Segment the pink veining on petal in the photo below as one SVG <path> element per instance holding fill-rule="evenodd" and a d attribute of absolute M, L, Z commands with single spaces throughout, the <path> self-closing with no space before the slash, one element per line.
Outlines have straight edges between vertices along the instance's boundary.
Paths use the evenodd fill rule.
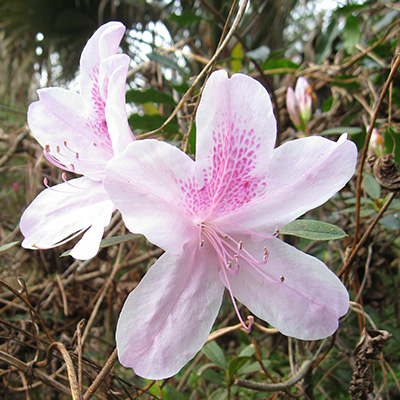
<path fill-rule="evenodd" d="M 213 133 L 214 145 L 212 155 L 212 164 L 207 169 L 203 169 L 204 177 L 204 186 L 198 191 L 196 179 L 192 178 L 187 182 L 179 182 L 185 199 L 183 205 L 188 215 L 198 217 L 202 222 L 211 219 L 215 219 L 241 208 L 258 196 L 265 192 L 266 183 L 264 177 L 255 176 L 254 171 L 256 167 L 256 151 L 261 147 L 260 139 L 251 128 L 246 127 L 248 121 L 236 115 L 224 118 L 224 122 L 217 124 Z"/>

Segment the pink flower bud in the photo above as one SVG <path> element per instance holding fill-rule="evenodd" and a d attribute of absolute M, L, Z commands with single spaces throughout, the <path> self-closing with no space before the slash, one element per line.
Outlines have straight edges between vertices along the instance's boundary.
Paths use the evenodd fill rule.
<path fill-rule="evenodd" d="M 311 118 L 313 97 L 313 92 L 311 87 L 307 81 L 304 77 L 300 77 L 297 82 L 295 90 L 289 86 L 287 93 L 287 108 L 291 119 L 296 128 L 300 130 L 305 132 L 307 124 Z"/>

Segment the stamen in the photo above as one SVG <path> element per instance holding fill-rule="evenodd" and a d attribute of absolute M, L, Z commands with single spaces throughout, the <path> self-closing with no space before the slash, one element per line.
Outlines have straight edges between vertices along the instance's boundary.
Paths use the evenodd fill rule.
<path fill-rule="evenodd" d="M 82 189 L 83 188 L 74 185 L 70 183 L 71 182 L 67 180 L 67 176 L 65 172 L 62 173 L 62 178 L 64 182 L 65 183 L 74 188 L 78 189 Z"/>
<path fill-rule="evenodd" d="M 246 331 L 250 331 L 251 328 L 254 320 L 254 318 L 250 316 L 248 318 L 248 325 L 246 325 L 241 316 L 232 291 L 225 268 L 222 268 L 223 273 L 225 278 L 226 285 L 228 289 L 235 311 L 241 324 Z"/>

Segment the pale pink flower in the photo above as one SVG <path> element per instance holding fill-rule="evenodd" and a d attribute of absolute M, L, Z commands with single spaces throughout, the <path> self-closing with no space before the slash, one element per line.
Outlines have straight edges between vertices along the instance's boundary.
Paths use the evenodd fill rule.
<path fill-rule="evenodd" d="M 304 132 L 306 131 L 306 126 L 309 121 L 311 117 L 312 105 L 312 94 L 311 87 L 308 82 L 304 77 L 299 77 L 296 84 L 295 90 L 291 87 L 288 88 L 286 102 L 289 115 L 292 121 L 296 128 Z"/>
<path fill-rule="evenodd" d="M 83 236 L 71 251 L 71 255 L 78 259 L 89 259 L 97 253 L 104 229 L 109 224 L 112 213 L 115 208 L 103 186 L 103 180 L 107 162 L 122 151 L 134 138 L 127 121 L 125 98 L 126 75 L 130 58 L 124 54 L 117 54 L 120 41 L 126 29 L 120 22 L 109 22 L 98 29 L 90 39 L 83 50 L 80 61 L 81 79 L 81 94 L 65 89 L 55 87 L 38 90 L 39 100 L 31 104 L 28 110 L 28 122 L 33 135 L 43 147 L 45 156 L 50 162 L 58 167 L 70 172 L 85 175 L 72 180 L 62 183 L 42 191 L 24 212 L 20 222 L 20 227 L 25 238 L 22 245 L 27 248 L 48 248 L 56 246 L 84 232 Z"/>
<path fill-rule="evenodd" d="M 268 93 L 260 83 L 245 75 L 235 74 L 229 80 L 225 71 L 213 72 L 206 84 L 197 113 L 196 161 L 172 145 L 155 140 L 136 141 L 106 166 L 105 186 L 122 215 L 126 226 L 133 232 L 142 234 L 165 251 L 126 300 L 118 322 L 116 337 L 120 363 L 131 368 L 139 375 L 151 379 L 160 379 L 174 375 L 199 351 L 206 341 L 219 310 L 225 288 L 227 288 L 239 317 L 245 326 L 236 307 L 235 298 L 242 303 L 255 315 L 279 329 L 283 334 L 306 340 L 319 339 L 332 334 L 338 328 L 338 318 L 348 311 L 348 293 L 338 278 L 319 260 L 302 252 L 278 239 L 275 234 L 276 226 L 281 227 L 313 208 L 322 204 L 345 185 L 354 173 L 357 153 L 355 145 L 343 136 L 336 142 L 317 136 L 293 140 L 275 149 L 276 123 Z"/>

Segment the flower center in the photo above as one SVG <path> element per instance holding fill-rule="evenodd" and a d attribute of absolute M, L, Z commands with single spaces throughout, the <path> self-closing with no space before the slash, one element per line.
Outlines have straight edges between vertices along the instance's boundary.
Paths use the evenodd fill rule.
<path fill-rule="evenodd" d="M 264 254 L 261 260 L 257 259 L 244 248 L 243 241 L 237 240 L 224 232 L 214 224 L 210 223 L 201 223 L 199 226 L 199 241 L 200 247 L 203 247 L 206 240 L 208 241 L 216 252 L 219 262 L 226 284 L 228 290 L 237 315 L 241 324 L 246 330 L 250 330 L 253 321 L 253 317 L 248 317 L 248 324 L 247 326 L 240 314 L 229 282 L 228 273 L 234 276 L 238 274 L 241 261 L 245 262 L 259 274 L 268 281 L 275 284 L 282 284 L 285 279 L 282 274 L 278 281 L 264 273 L 260 267 L 266 264 L 268 260 L 268 248 L 264 246 Z M 235 226 L 244 231 L 248 235 L 253 235 L 268 239 L 275 238 L 279 233 L 278 228 L 273 236 L 265 236 L 252 231 Z"/>

